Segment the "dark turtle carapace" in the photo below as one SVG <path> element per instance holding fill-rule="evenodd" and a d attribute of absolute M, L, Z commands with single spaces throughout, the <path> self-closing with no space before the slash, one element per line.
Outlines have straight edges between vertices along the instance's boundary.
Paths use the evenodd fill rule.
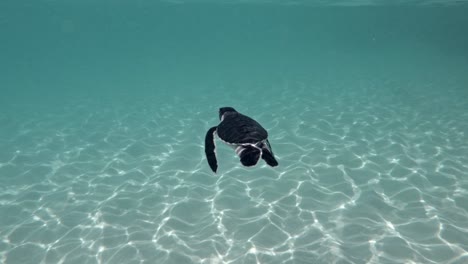
<path fill-rule="evenodd" d="M 255 120 L 238 112 L 233 107 L 223 107 L 219 109 L 219 117 L 221 121 L 218 126 L 213 127 L 208 130 L 205 139 L 205 151 L 208 162 L 211 169 L 216 172 L 218 167 L 215 149 L 215 134 L 225 143 L 235 148 L 235 152 L 240 158 L 242 165 L 247 166 L 253 166 L 257 164 L 260 158 L 264 159 L 267 164 L 273 167 L 278 165 L 269 142 L 267 138 L 269 133 Z"/>

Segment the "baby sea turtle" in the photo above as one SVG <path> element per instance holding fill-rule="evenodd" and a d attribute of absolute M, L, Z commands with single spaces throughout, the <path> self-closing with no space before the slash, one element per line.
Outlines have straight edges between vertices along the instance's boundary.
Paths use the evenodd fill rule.
<path fill-rule="evenodd" d="M 219 117 L 221 121 L 218 126 L 213 127 L 208 130 L 205 139 L 205 151 L 208 162 L 211 169 L 216 172 L 218 165 L 215 150 L 215 144 L 214 137 L 216 133 L 221 140 L 234 148 L 236 153 L 240 158 L 242 165 L 247 166 L 253 166 L 257 164 L 260 158 L 264 159 L 267 164 L 273 167 L 278 165 L 269 142 L 267 138 L 269 133 L 255 120 L 238 112 L 233 107 L 223 107 L 219 109 Z"/>

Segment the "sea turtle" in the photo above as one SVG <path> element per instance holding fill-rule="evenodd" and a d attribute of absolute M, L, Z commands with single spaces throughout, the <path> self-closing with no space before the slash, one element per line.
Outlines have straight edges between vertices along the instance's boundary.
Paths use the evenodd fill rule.
<path fill-rule="evenodd" d="M 215 150 L 215 143 L 214 139 L 215 133 L 224 142 L 234 148 L 236 153 L 240 158 L 241 163 L 245 166 L 253 166 L 257 164 L 260 158 L 264 159 L 267 164 L 273 167 L 278 165 L 269 142 L 267 138 L 269 133 L 256 121 L 249 117 L 238 112 L 233 107 L 223 107 L 219 109 L 219 117 L 221 121 L 218 126 L 212 127 L 207 131 L 205 139 L 205 152 L 210 168 L 216 173 L 218 165 Z"/>

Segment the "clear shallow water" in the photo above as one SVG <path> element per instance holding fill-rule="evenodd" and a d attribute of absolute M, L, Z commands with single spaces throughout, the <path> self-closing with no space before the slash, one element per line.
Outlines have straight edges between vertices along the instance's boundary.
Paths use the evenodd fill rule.
<path fill-rule="evenodd" d="M 75 6 L 52 4 L 43 5 L 3 5 L 1 28 L 8 41 L 2 41 L 1 85 L 0 140 L 0 257 L 2 263 L 466 263 L 468 247 L 468 140 L 467 39 L 464 33 L 466 21 L 464 8 L 421 9 L 415 8 L 315 8 L 263 6 L 214 7 L 210 5 L 180 6 Z M 269 130 L 271 143 L 281 165 L 273 169 L 262 164 L 248 169 L 241 167 L 232 149 L 218 142 L 219 173 L 211 174 L 204 156 L 203 141 L 206 130 L 217 123 L 217 108 L 228 105 L 255 118 Z"/>
<path fill-rule="evenodd" d="M 176 4 L 197 3 L 206 3 L 229 4 L 262 4 L 289 5 L 312 6 L 416 6 L 457 6 L 468 3 L 466 0 L 332 0 L 334 1 L 326 0 L 290 0 L 286 1 L 282 0 L 250 0 L 252 1 L 245 0 L 222 0 L 218 1 L 210 0 L 162 0 L 162 2 L 167 2 Z"/>

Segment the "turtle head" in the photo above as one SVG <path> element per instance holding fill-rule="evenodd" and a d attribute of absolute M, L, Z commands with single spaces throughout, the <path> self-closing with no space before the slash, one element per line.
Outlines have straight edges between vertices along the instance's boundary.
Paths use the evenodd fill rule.
<path fill-rule="evenodd" d="M 219 109 L 219 117 L 221 121 L 224 114 L 229 112 L 233 112 L 237 113 L 237 112 L 234 108 L 230 107 L 223 107 Z"/>

